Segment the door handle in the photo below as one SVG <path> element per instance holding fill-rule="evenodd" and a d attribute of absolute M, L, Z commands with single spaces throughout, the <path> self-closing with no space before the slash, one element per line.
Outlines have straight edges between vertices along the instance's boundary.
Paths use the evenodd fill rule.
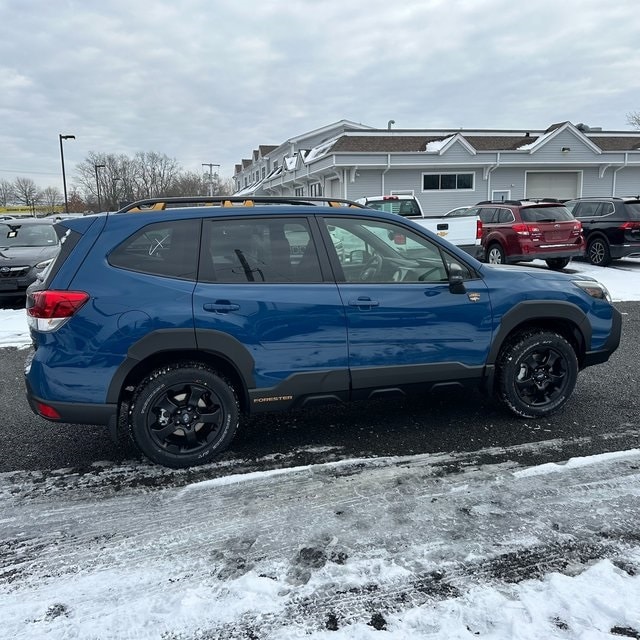
<path fill-rule="evenodd" d="M 240 309 L 240 305 L 231 302 L 227 300 L 218 300 L 213 303 L 206 303 L 202 306 L 205 311 L 219 313 L 228 313 L 231 311 L 237 311 Z"/>
<path fill-rule="evenodd" d="M 361 309 L 366 309 L 379 306 L 379 301 L 373 300 L 369 297 L 361 296 L 356 299 L 352 299 L 348 301 L 348 305 L 357 307 Z"/>

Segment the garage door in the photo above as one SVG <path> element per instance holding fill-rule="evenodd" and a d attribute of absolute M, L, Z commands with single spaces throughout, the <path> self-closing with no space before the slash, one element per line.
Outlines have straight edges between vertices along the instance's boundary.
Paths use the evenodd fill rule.
<path fill-rule="evenodd" d="M 527 172 L 526 193 L 526 198 L 535 198 L 552 197 L 560 199 L 572 199 L 578 197 L 579 172 Z"/>

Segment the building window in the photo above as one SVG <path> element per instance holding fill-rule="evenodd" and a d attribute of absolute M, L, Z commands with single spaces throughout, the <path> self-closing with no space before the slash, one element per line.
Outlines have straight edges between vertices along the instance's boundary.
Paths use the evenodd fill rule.
<path fill-rule="evenodd" d="M 266 167 L 263 166 L 261 170 L 261 175 L 262 179 L 264 179 L 266 175 Z"/>
<path fill-rule="evenodd" d="M 303 196 L 304 194 L 304 189 L 301 187 L 296 187 L 294 193 L 295 196 Z"/>
<path fill-rule="evenodd" d="M 314 183 L 309 186 L 309 195 L 313 197 L 320 197 L 323 195 L 322 192 L 322 185 L 319 183 Z"/>
<path fill-rule="evenodd" d="M 423 191 L 444 190 L 474 190 L 474 173 L 463 173 L 459 174 L 451 173 L 446 174 L 423 174 Z"/>

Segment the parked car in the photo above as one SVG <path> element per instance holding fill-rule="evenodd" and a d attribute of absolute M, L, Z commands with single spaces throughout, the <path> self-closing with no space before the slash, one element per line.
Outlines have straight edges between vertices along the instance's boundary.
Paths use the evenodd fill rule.
<path fill-rule="evenodd" d="M 29 218 L 19 219 L 0 220 L 0 300 L 14 299 L 25 297 L 27 288 L 36 278 L 37 273 L 47 267 L 58 253 L 60 244 L 57 236 L 50 221 Z"/>
<path fill-rule="evenodd" d="M 567 207 L 582 224 L 586 245 L 586 256 L 590 263 L 599 266 L 608 266 L 612 260 L 640 254 L 640 196 L 633 197 L 615 197 L 581 198 L 566 202 Z"/>
<path fill-rule="evenodd" d="M 584 255 L 585 247 L 581 224 L 564 205 L 558 202 L 542 201 L 516 201 L 499 202 L 483 201 L 470 210 L 479 216 L 483 224 L 483 232 L 482 243 L 484 247 L 487 262 L 494 264 L 513 263 L 543 259 L 551 269 L 560 270 L 566 267 L 572 258 Z"/>
<path fill-rule="evenodd" d="M 322 198 L 176 198 L 177 208 L 169 208 L 166 201 L 143 201 L 118 212 L 64 220 L 54 226 L 65 240 L 56 260 L 29 289 L 26 308 L 34 348 L 25 365 L 26 396 L 34 412 L 54 422 L 107 425 L 114 433 L 125 428 L 141 452 L 156 463 L 183 468 L 212 460 L 231 444 L 242 415 L 335 403 L 434 392 L 445 386 L 460 389 L 471 387 L 495 396 L 517 416 L 543 418 L 564 405 L 573 391 L 580 369 L 606 361 L 620 342 L 621 315 L 612 305 L 606 288 L 592 277 L 482 263 L 423 227 L 399 216 Z"/>
<path fill-rule="evenodd" d="M 370 196 L 358 199 L 357 202 L 370 208 L 399 215 L 417 223 L 464 250 L 475 258 L 480 259 L 484 258 L 484 250 L 481 244 L 482 232 L 482 223 L 476 215 L 464 216 L 464 219 L 452 219 L 456 216 L 451 216 L 446 219 L 442 216 L 430 216 L 423 210 L 419 201 L 415 196 L 406 194 Z"/>

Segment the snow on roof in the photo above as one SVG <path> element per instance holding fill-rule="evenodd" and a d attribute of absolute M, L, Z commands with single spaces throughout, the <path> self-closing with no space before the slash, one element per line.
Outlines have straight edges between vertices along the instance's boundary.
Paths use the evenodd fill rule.
<path fill-rule="evenodd" d="M 538 137 L 530 143 L 528 144 L 517 147 L 517 150 L 531 150 L 534 146 L 538 146 L 540 144 L 545 140 L 553 136 L 557 133 L 557 129 L 552 129 L 554 130 L 549 131 Z"/>
<path fill-rule="evenodd" d="M 330 139 L 311 149 L 304 160 L 306 164 L 325 155 L 343 134 L 341 134 Z"/>
<path fill-rule="evenodd" d="M 441 140 L 431 141 L 426 144 L 425 151 L 428 152 L 435 153 L 441 151 L 443 147 L 447 145 L 455 136 L 453 135 L 448 137 Z"/>

